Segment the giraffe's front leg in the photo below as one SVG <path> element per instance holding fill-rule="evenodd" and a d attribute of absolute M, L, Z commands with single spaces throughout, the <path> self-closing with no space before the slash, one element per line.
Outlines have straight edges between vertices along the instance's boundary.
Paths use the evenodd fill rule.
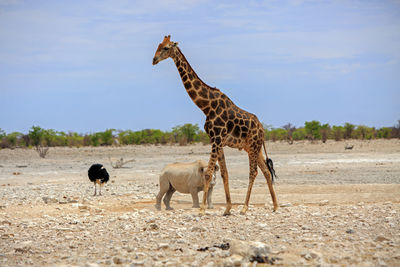
<path fill-rule="evenodd" d="M 209 188 L 216 163 L 217 159 L 217 154 L 218 150 L 216 145 L 214 144 L 213 144 L 211 153 L 207 169 L 205 176 L 205 180 L 204 189 L 203 200 L 200 209 L 200 215 L 205 215 L 206 203 L 208 195 Z"/>
<path fill-rule="evenodd" d="M 230 211 L 231 207 L 232 207 L 230 194 L 229 187 L 229 182 L 227 169 L 224 154 L 223 149 L 221 148 L 218 154 L 218 160 L 220 167 L 221 175 L 223 180 L 225 193 L 226 199 L 226 208 L 223 215 L 226 216 L 231 214 Z"/>

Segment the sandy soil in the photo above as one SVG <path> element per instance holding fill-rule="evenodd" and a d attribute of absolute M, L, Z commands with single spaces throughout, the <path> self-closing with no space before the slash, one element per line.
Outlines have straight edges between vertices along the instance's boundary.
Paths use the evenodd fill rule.
<path fill-rule="evenodd" d="M 248 161 L 246 152 L 225 148 L 225 154 L 229 173 L 232 198 L 234 204 L 231 216 L 223 217 L 225 198 L 222 182 L 219 177 L 213 196 L 215 208 L 207 211 L 207 216 L 199 217 L 197 209 L 191 209 L 191 196 L 175 193 L 171 203 L 175 210 L 171 211 L 157 211 L 154 207 L 154 199 L 158 191 L 158 175 L 166 164 L 178 161 L 186 162 L 202 159 L 208 161 L 210 146 L 196 145 L 183 147 L 177 146 L 140 146 L 81 148 L 51 148 L 46 159 L 41 159 L 33 149 L 0 150 L 0 265 L 6 266 L 23 265 L 68 265 L 89 266 L 108 265 L 183 266 L 228 266 L 248 264 L 249 259 L 237 257 L 229 250 L 224 250 L 213 246 L 240 240 L 247 242 L 261 241 L 271 248 L 269 257 L 275 259 L 274 264 L 291 265 L 344 265 L 399 266 L 400 259 L 400 140 L 385 140 L 363 141 L 352 140 L 345 142 L 334 142 L 311 144 L 307 142 L 299 142 L 292 145 L 285 143 L 267 143 L 268 156 L 273 159 L 278 176 L 275 187 L 280 207 L 277 212 L 272 212 L 272 202 L 264 178 L 261 174 L 257 177 L 251 196 L 251 206 L 246 215 L 240 215 L 239 211 L 246 194 L 248 178 Z M 103 163 L 111 175 L 111 180 L 103 189 L 103 196 L 93 197 L 93 186 L 87 178 L 87 170 L 92 163 Z M 109 158 L 114 161 L 121 158 L 125 160 L 135 159 L 123 168 L 115 169 L 111 167 Z M 344 150 L 347 143 L 355 146 L 352 150 Z M 197 249 L 211 247 L 203 252 Z"/>

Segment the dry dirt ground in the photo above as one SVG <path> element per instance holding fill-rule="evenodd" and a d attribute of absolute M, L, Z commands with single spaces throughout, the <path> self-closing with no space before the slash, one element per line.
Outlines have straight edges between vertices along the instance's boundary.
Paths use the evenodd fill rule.
<path fill-rule="evenodd" d="M 269 263 L 287 266 L 317 265 L 328 266 L 400 266 L 400 140 L 352 141 L 319 143 L 300 142 L 292 144 L 267 142 L 268 155 L 273 159 L 278 177 L 274 185 L 281 208 L 272 213 L 272 202 L 263 176 L 259 173 L 252 191 L 250 207 L 246 215 L 240 215 L 239 211 L 246 194 L 248 179 L 248 161 L 246 152 L 226 148 L 225 153 L 230 179 L 231 196 L 234 204 L 231 216 L 223 216 L 225 197 L 220 175 L 214 190 L 214 209 L 208 209 L 205 216 L 198 216 L 198 209 L 191 208 L 191 196 L 177 193 L 172 198 L 173 211 L 166 211 L 163 203 L 161 212 L 154 208 L 155 196 L 158 192 L 158 175 L 166 164 L 178 161 L 187 162 L 202 159 L 207 161 L 210 147 L 201 145 L 185 146 L 138 146 L 83 148 L 51 148 L 46 159 L 41 159 L 33 149 L 0 150 L 0 266 L 100 266 L 107 265 L 150 266 L 214 266 L 257 265 L 255 261 L 244 254 L 238 255 L 225 246 L 237 240 L 247 242 L 258 241 L 267 246 Z M 104 187 L 102 196 L 93 197 L 93 185 L 88 181 L 87 170 L 92 163 L 103 163 L 111 175 L 111 181 Z M 121 158 L 136 160 L 122 168 L 112 169 L 109 158 L 114 161 Z M 347 144 L 355 145 L 352 150 L 344 150 Z"/>

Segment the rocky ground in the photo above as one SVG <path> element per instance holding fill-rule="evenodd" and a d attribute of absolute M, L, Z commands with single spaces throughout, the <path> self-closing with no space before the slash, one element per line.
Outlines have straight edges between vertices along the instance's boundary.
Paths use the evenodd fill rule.
<path fill-rule="evenodd" d="M 268 154 L 274 161 L 278 177 L 275 186 L 280 208 L 273 213 L 271 199 L 263 177 L 259 175 L 253 189 L 250 207 L 246 215 L 238 214 L 247 189 L 248 164 L 246 152 L 226 148 L 225 152 L 230 178 L 230 187 L 234 204 L 231 216 L 222 216 L 225 202 L 224 190 L 219 177 L 214 193 L 214 209 L 208 210 L 206 216 L 198 216 L 198 209 L 191 209 L 191 196 L 175 193 L 171 201 L 174 211 L 157 211 L 154 207 L 158 186 L 158 175 L 166 164 L 177 161 L 208 160 L 209 147 L 201 145 L 187 146 L 144 146 L 81 148 L 51 148 L 46 159 L 41 159 L 33 149 L 0 150 L 0 266 L 32 265 L 57 266 L 63 265 L 92 266 L 114 265 L 145 266 L 225 266 L 255 265 L 262 262 L 279 265 L 368 266 L 399 266 L 400 259 L 400 140 L 377 140 L 371 141 L 328 142 L 327 144 L 302 142 L 291 145 L 284 143 L 267 143 Z M 111 175 L 111 180 L 103 189 L 103 196 L 93 196 L 93 186 L 87 178 L 87 169 L 94 162 L 103 163 Z M 135 160 L 122 168 L 112 169 L 110 162 L 122 158 Z M 355 146 L 351 151 L 343 149 L 348 142 Z"/>

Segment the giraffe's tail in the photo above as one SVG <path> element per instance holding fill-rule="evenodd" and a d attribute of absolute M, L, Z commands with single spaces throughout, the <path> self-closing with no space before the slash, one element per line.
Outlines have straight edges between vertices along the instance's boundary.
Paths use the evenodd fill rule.
<path fill-rule="evenodd" d="M 277 176 L 274 169 L 273 164 L 273 162 L 271 158 L 268 158 L 267 151 L 266 152 L 265 142 L 263 143 L 264 151 L 266 156 L 266 160 L 265 161 L 269 171 L 271 175 L 272 181 L 273 184 L 274 182 L 274 178 L 277 177 Z"/>

